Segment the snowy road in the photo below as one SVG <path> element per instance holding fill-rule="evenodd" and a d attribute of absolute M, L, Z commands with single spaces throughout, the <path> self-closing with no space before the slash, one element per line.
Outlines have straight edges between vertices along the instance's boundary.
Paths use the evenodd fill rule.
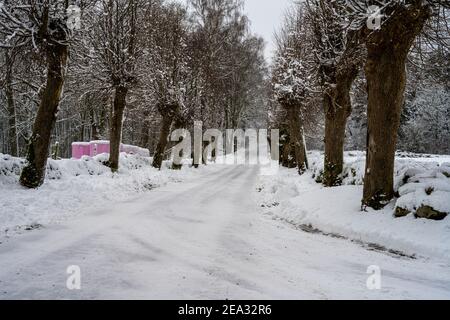
<path fill-rule="evenodd" d="M 63 224 L 28 233 L 0 245 L 0 298 L 77 299 L 85 298 L 108 299 L 134 298 L 139 299 L 325 299 L 348 298 L 362 299 L 419 298 L 450 298 L 450 272 L 447 263 L 431 260 L 393 257 L 384 253 L 370 251 L 349 241 L 300 231 L 283 222 L 271 220 L 268 216 L 262 215 L 253 195 L 259 171 L 259 167 L 232 166 L 222 167 L 218 166 L 193 182 L 175 183 L 126 202 L 69 221 Z M 366 288 L 367 268 L 372 265 L 380 266 L 382 273 L 382 289 L 371 291 Z M 66 286 L 67 266 L 78 265 L 81 271 L 81 290 L 68 290 Z"/>

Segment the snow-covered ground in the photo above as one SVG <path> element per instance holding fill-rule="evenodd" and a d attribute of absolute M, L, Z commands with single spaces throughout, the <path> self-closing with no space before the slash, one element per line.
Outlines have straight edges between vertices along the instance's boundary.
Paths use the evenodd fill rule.
<path fill-rule="evenodd" d="M 85 157 L 80 160 L 65 159 L 56 161 L 49 158 L 48 168 L 44 185 L 36 190 L 31 190 L 21 187 L 18 182 L 20 172 L 24 164 L 24 160 L 0 154 L 0 242 L 4 236 L 10 236 L 27 230 L 60 222 L 72 217 L 94 210 L 103 208 L 109 204 L 127 200 L 138 195 L 171 182 L 179 182 L 194 178 L 203 170 L 209 170 L 203 167 L 198 170 L 192 170 L 188 168 L 178 171 L 171 170 L 164 168 L 163 172 L 150 167 L 151 159 L 122 153 L 120 157 L 120 171 L 116 174 L 112 174 L 109 168 L 102 163 L 108 160 L 108 154 L 99 155 L 93 158 Z"/>
<path fill-rule="evenodd" d="M 236 165 L 212 165 L 200 170 L 186 169 L 180 172 L 156 171 L 146 167 L 129 169 L 113 177 L 106 171 L 99 176 L 75 177 L 69 172 L 65 178 L 50 181 L 29 196 L 36 216 L 68 207 L 67 203 L 54 200 L 60 195 L 70 202 L 70 186 L 88 196 L 91 192 L 90 201 L 99 201 L 97 206 L 79 197 L 71 219 L 63 219 L 17 237 L 12 237 L 0 244 L 0 298 L 111 299 L 135 298 L 140 299 L 337 299 L 448 299 L 450 295 L 449 222 L 416 220 L 411 215 L 400 219 L 392 218 L 393 207 L 382 212 L 360 213 L 361 186 L 355 184 L 326 190 L 315 183 L 311 173 L 299 178 L 295 171 L 281 169 L 277 176 L 262 176 L 260 167 Z M 65 284 L 69 276 L 66 271 L 69 266 L 79 266 L 81 273 L 81 290 L 69 290 Z M 366 283 L 370 275 L 366 272 L 375 266 L 381 270 L 381 290 L 369 290 Z M 141 179 L 161 186 L 136 194 L 133 190 Z M 9 180 L 0 185 L 2 192 L 16 187 L 23 200 L 28 190 L 22 190 Z M 37 197 L 43 196 L 46 190 L 46 201 L 54 201 L 43 208 Z M 15 206 L 15 192 L 9 194 L 10 205 Z M 88 187 L 98 179 L 98 189 Z M 102 198 L 112 192 L 116 194 Z"/>
<path fill-rule="evenodd" d="M 318 152 L 311 152 L 309 156 L 312 172 L 299 177 L 295 170 L 281 168 L 277 176 L 260 177 L 258 185 L 260 203 L 267 215 L 290 223 L 298 227 L 346 237 L 357 242 L 361 241 L 370 245 L 377 245 L 412 256 L 436 257 L 450 260 L 450 216 L 442 221 L 417 219 L 411 214 L 401 218 L 394 218 L 395 206 L 409 207 L 412 211 L 424 203 L 446 212 L 450 212 L 450 179 L 444 175 L 435 175 L 445 169 L 450 173 L 450 169 L 447 165 L 450 161 L 450 156 L 397 157 L 395 184 L 401 196 L 397 201 L 392 201 L 384 210 L 376 211 L 368 209 L 366 213 L 361 210 L 362 188 L 365 163 L 364 152 L 347 152 L 345 159 L 346 166 L 342 186 L 333 188 L 325 188 L 316 182 L 323 167 L 323 155 Z M 431 195 L 427 195 L 426 190 L 431 186 L 435 189 Z M 424 178 L 422 183 L 413 179 L 420 176 L 421 172 Z M 407 184 L 405 175 L 409 177 Z"/>

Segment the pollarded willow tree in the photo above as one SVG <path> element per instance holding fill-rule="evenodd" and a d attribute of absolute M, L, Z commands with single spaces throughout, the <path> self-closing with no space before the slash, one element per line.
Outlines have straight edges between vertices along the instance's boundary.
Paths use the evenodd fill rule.
<path fill-rule="evenodd" d="M 35 118 L 31 136 L 28 143 L 27 164 L 21 173 L 20 182 L 24 187 L 35 188 L 40 186 L 44 180 L 52 129 L 54 127 L 65 81 L 71 39 L 73 34 L 73 30 L 68 22 L 69 14 L 68 7 L 76 2 L 72 1 L 45 0 L 47 1 L 3 0 L 0 4 L 1 47 L 11 49 L 34 48 L 45 61 L 47 70 L 46 84 L 42 91 L 38 110 Z"/>
<path fill-rule="evenodd" d="M 364 184 L 363 206 L 381 210 L 394 196 L 394 167 L 397 137 L 404 100 L 404 95 L 406 83 L 406 59 L 415 40 L 421 33 L 426 23 L 436 14 L 441 13 L 440 8 L 450 6 L 449 1 L 433 0 L 382 0 L 361 2 L 354 0 L 339 0 L 351 22 L 350 27 L 361 32 L 367 51 L 367 57 L 365 67 L 365 74 L 367 82 L 368 104 L 368 128 L 366 170 Z M 369 10 L 375 11 L 374 8 L 378 8 L 377 17 L 372 18 L 381 18 L 379 27 L 376 23 L 371 23 L 372 17 L 367 18 Z"/>
<path fill-rule="evenodd" d="M 139 15 L 144 6 L 145 1 L 141 0 L 102 0 L 98 8 L 97 15 L 98 19 L 95 27 L 92 31 L 92 40 L 91 44 L 93 48 L 92 55 L 97 64 L 93 66 L 95 70 L 104 77 L 106 83 L 108 83 L 114 92 L 114 95 L 111 108 L 110 131 L 110 154 L 109 165 L 113 173 L 119 169 L 119 163 L 120 145 L 122 141 L 122 132 L 124 113 L 129 92 L 138 80 L 138 60 L 142 52 L 142 48 L 141 43 L 142 37 L 138 30 L 143 30 L 138 26 L 139 20 Z"/>
<path fill-rule="evenodd" d="M 320 0 L 308 0 L 306 7 L 306 20 L 312 34 L 312 44 L 319 81 L 323 93 L 322 103 L 325 116 L 325 149 L 323 183 L 326 187 L 338 186 L 341 182 L 341 175 L 343 171 L 345 137 L 347 120 L 352 112 L 350 93 L 352 85 L 358 74 L 363 62 L 364 52 L 361 48 L 358 31 L 346 29 L 342 9 L 336 2 Z"/>
<path fill-rule="evenodd" d="M 173 3 L 162 7 L 157 17 L 151 22 L 152 26 L 146 36 L 147 45 L 150 51 L 148 57 L 151 67 L 155 71 L 152 75 L 151 85 L 155 95 L 157 109 L 162 118 L 160 134 L 158 143 L 153 161 L 153 166 L 160 169 L 161 168 L 171 129 L 174 122 L 178 122 L 178 127 L 183 127 L 182 119 L 187 82 L 187 77 L 189 73 L 188 58 L 188 53 L 186 49 L 187 31 L 187 13 L 185 8 L 180 4 Z"/>
<path fill-rule="evenodd" d="M 294 150 L 295 161 L 298 168 L 299 174 L 303 174 L 308 168 L 308 163 L 304 135 L 304 125 L 307 103 L 310 93 L 312 85 L 311 69 L 312 56 L 310 54 L 311 50 L 307 47 L 308 39 L 308 33 L 304 23 L 304 8 L 300 4 L 296 9 L 292 15 L 285 16 L 285 25 L 277 38 L 278 46 L 272 72 L 272 80 L 275 99 L 285 111 L 288 123 L 290 142 Z"/>

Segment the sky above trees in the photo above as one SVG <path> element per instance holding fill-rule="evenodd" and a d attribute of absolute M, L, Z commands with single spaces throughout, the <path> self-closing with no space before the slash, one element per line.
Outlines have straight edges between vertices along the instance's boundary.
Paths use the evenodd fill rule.
<path fill-rule="evenodd" d="M 265 39 L 266 43 L 265 55 L 267 59 L 271 60 L 275 49 L 274 32 L 279 29 L 283 20 L 284 13 L 293 2 L 292 0 L 245 0 L 245 11 L 251 22 L 252 33 L 253 32 L 260 35 Z"/>
<path fill-rule="evenodd" d="M 244 0 L 245 4 L 244 12 L 246 13 L 250 20 L 252 33 L 256 34 L 263 37 L 266 43 L 265 54 L 266 59 L 270 62 L 274 54 L 275 47 L 274 34 L 276 30 L 278 30 L 282 23 L 284 14 L 289 6 L 293 4 L 293 0 Z M 189 0 L 177 0 L 183 3 L 187 3 Z"/>

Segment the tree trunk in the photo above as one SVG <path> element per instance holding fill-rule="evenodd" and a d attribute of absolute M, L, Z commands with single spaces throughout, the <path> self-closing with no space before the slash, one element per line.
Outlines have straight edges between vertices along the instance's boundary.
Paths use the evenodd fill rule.
<path fill-rule="evenodd" d="M 304 173 L 308 168 L 308 164 L 306 152 L 306 147 L 304 143 L 303 128 L 301 124 L 299 110 L 298 106 L 294 105 L 286 105 L 287 114 L 289 122 L 290 140 L 291 143 L 294 147 L 295 155 L 295 160 L 297 164 L 298 170 L 300 175 Z"/>
<path fill-rule="evenodd" d="M 382 209 L 394 196 L 394 189 L 393 184 L 395 155 L 398 131 L 403 103 L 406 80 L 406 71 L 405 64 L 409 50 L 415 38 L 421 31 L 430 14 L 428 8 L 417 4 L 391 17 L 381 30 L 372 33 L 366 42 L 368 54 L 365 70 L 367 82 L 368 100 L 368 125 L 366 171 L 364 182 L 363 206 L 371 207 L 377 210 Z"/>
<path fill-rule="evenodd" d="M 393 180 L 395 155 L 397 138 L 397 133 L 400 122 L 400 118 L 406 79 L 405 65 L 405 61 L 399 56 L 394 55 L 391 47 L 389 51 L 377 57 L 370 50 L 366 68 L 366 73 L 368 88 L 368 126 L 366 172 L 365 176 L 363 204 L 379 210 L 394 197 Z"/>
<path fill-rule="evenodd" d="M 162 121 L 159 140 L 157 146 L 153 161 L 153 167 L 158 168 L 156 169 L 161 169 L 165 151 L 168 143 L 168 140 L 173 120 L 173 114 L 169 113 L 164 113 L 162 116 Z"/>
<path fill-rule="evenodd" d="M 324 92 L 323 102 L 325 115 L 325 146 L 324 169 L 323 182 L 324 186 L 329 187 L 336 186 L 341 184 L 341 175 L 343 171 L 344 160 L 344 152 L 345 136 L 347 120 L 351 113 L 352 108 L 351 103 L 350 92 L 352 85 L 358 74 L 363 58 L 363 53 L 360 47 L 359 34 L 355 32 L 351 32 L 348 37 L 345 50 L 333 70 L 335 84 L 325 89 Z"/>
<path fill-rule="evenodd" d="M 110 98 L 107 102 L 102 99 L 100 100 L 93 99 L 91 104 L 92 134 L 92 140 L 103 140 L 104 138 L 111 129 L 107 126 L 110 121 L 109 117 L 111 113 L 111 105 Z"/>
<path fill-rule="evenodd" d="M 343 171 L 343 158 L 345 138 L 346 122 L 347 122 L 348 114 L 347 106 L 338 106 L 329 95 L 325 94 L 324 100 L 325 118 L 325 150 L 324 165 L 323 184 L 327 187 L 337 186 L 341 184 L 341 175 Z"/>
<path fill-rule="evenodd" d="M 100 140 L 99 127 L 98 121 L 96 118 L 96 113 L 94 109 L 95 108 L 91 108 L 91 136 L 92 140 Z"/>
<path fill-rule="evenodd" d="M 117 172 L 119 168 L 120 145 L 121 145 L 122 136 L 123 116 L 126 105 L 126 99 L 128 88 L 121 86 L 115 87 L 115 93 L 114 98 L 111 118 L 110 139 L 110 152 L 109 165 L 112 171 L 113 172 Z"/>
<path fill-rule="evenodd" d="M 182 129 L 186 129 L 187 128 L 187 124 L 186 120 L 181 114 L 177 114 L 174 118 L 173 120 L 174 130 Z M 172 164 L 172 169 L 175 170 L 181 170 L 182 168 L 182 163 L 175 164 L 175 160 Z M 183 139 L 180 139 L 179 141 L 174 144 L 172 145 L 174 145 L 183 141 Z M 181 153 L 180 152 L 180 156 L 182 157 L 185 155 Z"/>
<path fill-rule="evenodd" d="M 15 105 L 13 88 L 12 83 L 13 83 L 13 79 L 14 53 L 8 50 L 5 54 L 6 59 L 5 63 L 7 68 L 5 76 L 5 92 L 7 105 L 8 115 L 8 123 L 9 127 L 8 131 L 9 141 L 9 151 L 12 156 L 18 156 L 18 140 L 16 122 L 16 110 Z"/>
<path fill-rule="evenodd" d="M 46 84 L 34 124 L 32 135 L 29 141 L 27 160 L 27 164 L 21 173 L 20 182 L 23 186 L 30 188 L 38 188 L 44 181 L 52 129 L 53 129 L 56 120 L 58 108 L 63 89 L 68 56 L 68 46 L 61 43 L 50 46 L 47 50 L 47 55 L 48 71 Z"/>
<path fill-rule="evenodd" d="M 150 118 L 150 114 L 149 110 L 145 110 L 143 114 L 144 119 L 143 122 L 141 130 L 140 139 L 140 146 L 144 148 L 149 148 L 150 130 L 151 123 Z"/>
<path fill-rule="evenodd" d="M 336 186 L 341 184 L 341 175 L 343 171 L 343 160 L 346 126 L 347 120 L 351 113 L 351 105 L 350 92 L 351 86 L 357 75 L 359 69 L 355 68 L 351 70 L 351 74 L 347 74 L 343 79 L 339 77 L 336 86 L 325 92 L 323 100 L 325 115 L 325 148 L 324 171 L 324 185 L 328 187 Z"/>

